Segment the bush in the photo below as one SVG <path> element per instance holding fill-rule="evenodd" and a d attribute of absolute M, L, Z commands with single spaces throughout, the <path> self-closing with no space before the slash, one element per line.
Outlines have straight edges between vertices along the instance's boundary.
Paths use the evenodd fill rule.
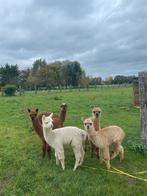
<path fill-rule="evenodd" d="M 3 94 L 7 96 L 14 96 L 16 91 L 16 86 L 14 85 L 5 85 L 3 88 Z"/>
<path fill-rule="evenodd" d="M 133 139 L 129 139 L 126 144 L 127 144 L 127 148 L 128 147 L 132 150 L 136 152 L 138 152 L 144 155 L 145 156 L 147 156 L 147 146 L 141 143 L 139 139 L 131 138 Z"/>

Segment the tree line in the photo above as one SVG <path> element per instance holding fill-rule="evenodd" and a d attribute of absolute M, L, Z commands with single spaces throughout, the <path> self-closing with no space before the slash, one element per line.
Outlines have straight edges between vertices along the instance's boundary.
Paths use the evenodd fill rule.
<path fill-rule="evenodd" d="M 101 77 L 93 77 L 86 75 L 86 73 L 81 66 L 81 64 L 77 61 L 68 61 L 70 60 L 62 61 L 56 61 L 51 63 L 47 63 L 46 60 L 42 59 L 36 59 L 33 64 L 31 68 L 20 70 L 19 71 L 18 65 L 5 64 L 0 67 L 0 87 L 2 87 L 8 84 L 12 84 L 22 88 L 26 90 L 31 90 L 39 88 L 49 89 L 54 88 L 59 88 L 82 87 L 86 87 L 104 84 L 117 84 L 132 83 L 133 81 L 136 77 L 134 76 L 128 76 L 118 75 L 113 78 L 112 76 L 108 77 L 104 80 L 103 81 Z"/>

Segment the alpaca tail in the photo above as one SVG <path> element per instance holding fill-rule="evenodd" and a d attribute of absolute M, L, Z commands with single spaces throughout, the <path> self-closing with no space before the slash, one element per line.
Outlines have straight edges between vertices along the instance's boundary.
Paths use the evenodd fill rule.
<path fill-rule="evenodd" d="M 122 128 L 120 128 L 119 131 L 115 136 L 114 140 L 113 141 L 114 143 L 118 141 L 122 142 L 125 136 L 125 134 Z"/>

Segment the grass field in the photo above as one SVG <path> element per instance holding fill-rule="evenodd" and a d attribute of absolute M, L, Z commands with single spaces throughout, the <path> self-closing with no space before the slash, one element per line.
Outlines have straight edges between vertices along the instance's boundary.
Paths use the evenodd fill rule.
<path fill-rule="evenodd" d="M 133 196 L 143 196 L 147 195 L 147 182 L 140 181 L 126 176 L 107 172 L 104 165 L 100 165 L 96 157 L 90 158 L 90 151 L 86 151 L 85 159 L 83 167 L 78 168 L 76 172 L 72 171 L 74 163 L 74 158 L 72 150 L 68 147 L 65 152 L 66 156 L 66 168 L 64 172 L 59 167 L 55 165 L 55 160 L 53 152 L 52 155 L 52 160 L 49 162 L 48 157 L 42 158 L 41 143 L 35 132 L 31 128 L 31 122 L 27 115 L 26 109 L 29 108 L 33 109 L 37 108 L 41 111 L 52 111 L 58 113 L 60 102 L 66 102 L 68 105 L 68 110 L 65 125 L 74 125 L 83 128 L 81 117 L 86 117 L 91 115 L 90 108 L 91 105 L 98 105 L 103 109 L 101 120 L 102 127 L 112 124 L 116 124 L 122 127 L 126 134 L 124 145 L 125 149 L 125 159 L 121 164 L 117 158 L 112 161 L 112 166 L 134 175 L 135 172 L 147 170 L 147 157 L 144 156 L 129 149 L 127 145 L 127 141 L 139 137 L 140 125 L 139 110 L 132 106 L 133 100 L 131 87 L 127 88 L 109 88 L 86 91 L 56 92 L 46 93 L 48 92 L 40 92 L 36 95 L 33 93 L 27 93 L 23 96 L 7 97 L 0 97 L 0 195 L 51 195 L 64 196 L 68 195 L 79 196 L 77 195 L 88 196 L 90 195 L 95 196 L 122 196 L 126 195 Z M 135 175 L 139 177 L 147 178 L 147 173 L 145 174 Z M 85 167 L 86 166 L 97 168 L 97 170 Z"/>

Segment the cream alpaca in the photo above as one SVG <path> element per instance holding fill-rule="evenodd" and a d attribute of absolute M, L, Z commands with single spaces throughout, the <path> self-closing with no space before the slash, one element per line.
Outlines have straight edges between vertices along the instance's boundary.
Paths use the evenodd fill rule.
<path fill-rule="evenodd" d="M 102 129 L 98 131 L 95 131 L 94 124 L 90 117 L 89 118 L 84 120 L 84 125 L 85 129 L 88 133 L 88 136 L 89 138 L 95 146 L 99 148 L 99 152 L 100 160 L 101 164 L 104 161 L 106 163 L 107 169 L 110 169 L 110 159 L 109 146 L 112 144 L 116 145 L 115 146 L 114 152 L 111 157 L 111 159 L 114 159 L 118 154 L 120 158 L 120 161 L 124 159 L 124 150 L 121 144 L 125 136 L 125 134 L 121 127 L 115 126 L 110 126 Z"/>
<path fill-rule="evenodd" d="M 65 160 L 64 153 L 64 146 L 65 144 L 69 144 L 71 145 L 74 152 L 76 161 L 73 169 L 75 171 L 78 166 L 82 164 L 84 157 L 85 151 L 84 153 L 83 145 L 86 139 L 87 135 L 87 133 L 83 130 L 76 127 L 71 127 L 73 126 L 67 127 L 59 128 L 52 130 L 53 129 L 53 125 L 52 120 L 53 112 L 50 116 L 46 117 L 43 114 L 42 121 L 43 131 L 44 137 L 46 141 L 49 145 L 55 149 L 56 164 L 57 164 L 58 166 L 60 161 L 63 170 L 65 169 L 65 165 L 64 160 Z"/>

